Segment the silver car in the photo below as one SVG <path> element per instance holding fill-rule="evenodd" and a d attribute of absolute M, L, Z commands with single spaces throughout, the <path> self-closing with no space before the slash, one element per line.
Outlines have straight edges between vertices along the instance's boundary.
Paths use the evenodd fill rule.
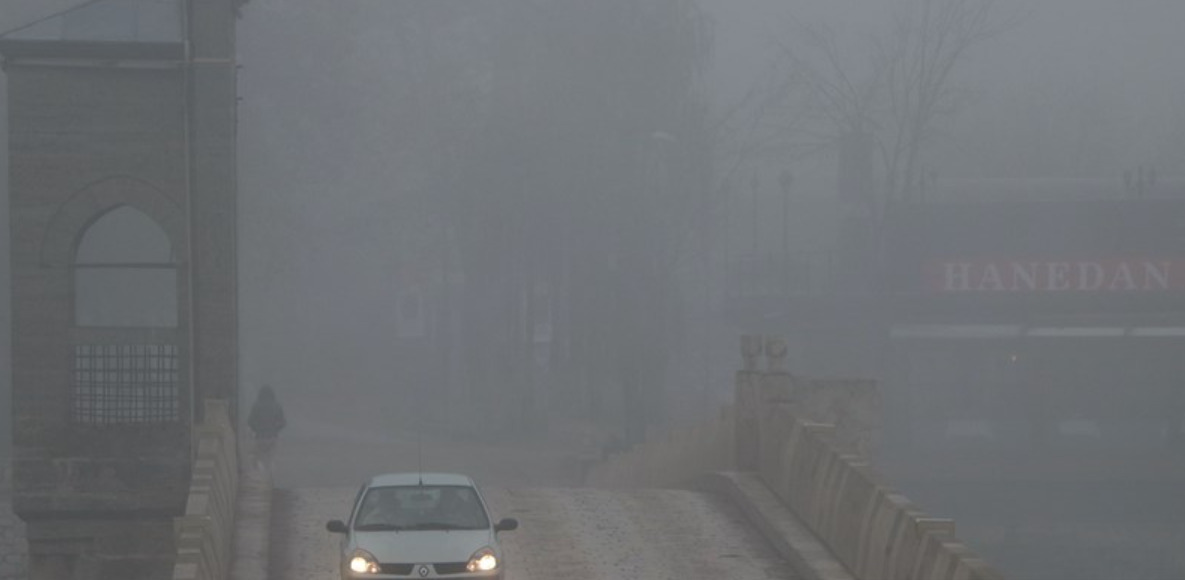
<path fill-rule="evenodd" d="M 344 535 L 341 542 L 341 576 L 343 580 L 403 578 L 467 578 L 502 579 L 505 566 L 497 533 L 516 529 L 519 522 L 509 517 L 492 525 L 488 509 L 474 481 L 465 475 L 436 473 L 401 473 L 376 476 L 360 488 L 347 521 L 335 520 L 328 522 L 327 530 Z"/>

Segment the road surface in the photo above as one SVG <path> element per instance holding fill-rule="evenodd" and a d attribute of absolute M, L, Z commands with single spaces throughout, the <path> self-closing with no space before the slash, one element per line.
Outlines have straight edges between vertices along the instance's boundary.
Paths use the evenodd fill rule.
<path fill-rule="evenodd" d="M 754 580 L 758 579 L 797 580 L 789 567 L 728 501 L 710 494 L 679 490 L 608 490 L 577 488 L 484 489 L 495 519 L 512 516 L 520 521 L 520 529 L 502 534 L 508 566 L 507 580 L 538 580 L 558 578 L 579 578 L 583 580 Z M 276 489 L 273 505 L 271 579 L 336 579 L 337 562 L 336 548 L 339 537 L 324 530 L 327 519 L 343 519 L 357 489 L 335 488 Z"/>

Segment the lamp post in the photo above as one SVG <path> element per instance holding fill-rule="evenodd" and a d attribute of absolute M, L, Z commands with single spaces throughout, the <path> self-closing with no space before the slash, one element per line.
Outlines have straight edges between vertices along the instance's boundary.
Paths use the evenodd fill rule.
<path fill-rule="evenodd" d="M 759 252 L 758 227 L 758 202 L 760 182 L 756 171 L 755 170 L 750 183 L 751 193 L 752 225 L 752 259 L 755 260 Z"/>
<path fill-rule="evenodd" d="M 794 180 L 793 174 L 787 169 L 783 168 L 779 173 L 778 182 L 783 194 L 782 203 L 782 259 L 781 259 L 783 271 L 783 293 L 789 293 L 790 285 L 790 270 L 789 249 L 788 232 L 789 210 L 789 202 Z"/>

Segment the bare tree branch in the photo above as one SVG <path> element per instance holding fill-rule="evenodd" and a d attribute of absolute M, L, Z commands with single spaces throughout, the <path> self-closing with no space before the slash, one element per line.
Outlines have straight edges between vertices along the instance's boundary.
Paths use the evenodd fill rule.
<path fill-rule="evenodd" d="M 794 26 L 792 38 L 801 39 L 802 48 L 792 48 L 786 41 L 779 42 L 781 55 L 789 70 L 782 75 L 804 85 L 801 89 L 807 96 L 807 107 L 816 108 L 833 135 L 868 132 L 873 136 L 883 167 L 882 203 L 908 199 L 920 184 L 923 149 L 933 136 L 937 117 L 956 113 L 966 102 L 967 93 L 951 85 L 955 71 L 966 59 L 969 51 L 1018 23 L 1019 16 L 998 17 L 994 0 L 899 0 L 888 33 L 871 36 L 870 71 L 858 71 L 842 58 L 844 51 L 832 30 L 821 24 Z"/>

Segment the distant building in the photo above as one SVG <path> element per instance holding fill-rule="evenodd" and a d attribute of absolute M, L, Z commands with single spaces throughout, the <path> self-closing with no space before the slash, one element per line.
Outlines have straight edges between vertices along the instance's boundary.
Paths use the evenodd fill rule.
<path fill-rule="evenodd" d="M 14 510 L 27 524 L 30 578 L 161 579 L 171 577 L 175 549 L 172 517 L 184 512 L 192 458 L 191 431 L 206 398 L 237 398 L 235 103 L 234 32 L 236 1 L 97 0 L 0 35 L 8 89 L 12 268 Z"/>
<path fill-rule="evenodd" d="M 1086 436 L 1105 448 L 1149 449 L 1182 427 L 1185 362 L 1179 355 L 1185 340 L 1185 199 L 1115 199 L 1101 200 L 924 204 L 891 213 L 882 291 L 891 312 L 885 316 L 889 383 L 904 391 L 913 428 L 926 432 L 916 440 L 947 440 L 969 425 L 981 425 L 983 444 L 1019 447 L 1057 445 Z"/>
<path fill-rule="evenodd" d="M 882 231 L 882 237 L 855 240 L 864 251 L 836 251 L 828 268 L 802 271 L 813 278 L 779 292 L 734 294 L 727 311 L 743 330 L 789 335 L 791 371 L 805 374 L 880 378 L 885 395 L 890 444 L 899 448 L 1016 449 L 1085 445 L 1114 452 L 1155 450 L 1179 440 L 1185 413 L 1185 266 L 1185 197 L 1170 183 L 1135 196 L 1118 180 L 1111 184 L 1058 181 L 1029 182 L 1005 182 L 996 195 L 982 182 L 953 183 L 932 191 L 931 200 L 890 206 L 878 227 L 856 228 L 851 231 Z"/>

